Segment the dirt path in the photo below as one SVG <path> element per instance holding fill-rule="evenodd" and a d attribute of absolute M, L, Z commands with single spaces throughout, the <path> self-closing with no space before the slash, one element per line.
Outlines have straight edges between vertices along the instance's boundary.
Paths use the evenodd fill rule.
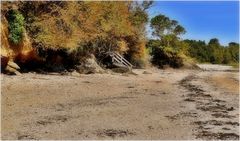
<path fill-rule="evenodd" d="M 239 135 L 238 131 L 239 127 L 238 119 L 239 115 L 238 111 L 239 109 L 238 100 L 239 98 L 238 89 L 233 89 L 225 88 L 223 84 L 219 84 L 218 77 L 223 73 L 226 77 L 220 78 L 229 81 L 238 86 L 238 73 L 234 72 L 216 72 L 202 71 L 180 70 L 164 70 L 150 69 L 147 74 L 144 70 L 133 70 L 138 75 L 104 74 L 82 75 L 78 77 L 74 76 L 48 75 L 43 75 L 30 73 L 19 76 L 13 76 L 1 75 L 2 89 L 2 135 L 3 139 L 163 139 L 238 139 Z"/>

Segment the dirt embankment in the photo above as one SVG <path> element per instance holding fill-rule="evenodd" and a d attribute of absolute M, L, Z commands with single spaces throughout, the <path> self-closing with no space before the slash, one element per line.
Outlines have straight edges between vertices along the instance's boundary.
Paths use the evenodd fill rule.
<path fill-rule="evenodd" d="M 123 74 L 96 74 L 75 76 L 59 75 L 44 75 L 29 73 L 18 76 L 13 76 L 1 75 L 2 89 L 2 135 L 3 139 L 239 139 L 239 128 L 238 113 L 239 107 L 238 102 L 239 98 L 238 89 L 232 89 L 224 86 L 229 84 L 238 85 L 237 72 L 222 72 L 191 70 L 160 70 L 151 69 L 147 70 L 133 70 L 137 75 Z M 225 80 L 232 82 L 223 83 Z M 218 81 L 219 77 L 221 77 L 221 81 Z"/>

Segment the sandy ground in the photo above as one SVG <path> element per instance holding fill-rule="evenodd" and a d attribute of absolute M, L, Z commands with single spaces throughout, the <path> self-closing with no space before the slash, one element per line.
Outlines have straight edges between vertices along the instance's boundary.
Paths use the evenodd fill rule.
<path fill-rule="evenodd" d="M 31 73 L 27 73 L 20 76 L 10 76 L 1 74 L 2 89 L 1 110 L 1 134 L 3 139 L 147 139 L 234 139 L 239 139 L 239 81 L 238 72 L 220 71 L 178 70 L 165 70 L 149 69 L 147 70 L 132 70 L 138 75 L 128 74 L 95 74 L 75 76 L 61 75 L 44 75 Z"/>

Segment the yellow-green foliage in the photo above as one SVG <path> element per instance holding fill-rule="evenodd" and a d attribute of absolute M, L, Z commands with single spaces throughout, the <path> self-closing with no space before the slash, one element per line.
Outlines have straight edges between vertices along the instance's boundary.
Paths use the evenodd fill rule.
<path fill-rule="evenodd" d="M 24 16 L 26 23 L 26 30 L 31 39 L 35 48 L 40 50 L 41 54 L 46 54 L 47 50 L 58 51 L 60 50 L 64 52 L 67 51 L 67 55 L 75 54 L 76 59 L 80 55 L 94 54 L 101 57 L 101 53 L 105 51 L 117 51 L 121 54 L 128 57 L 128 59 L 134 62 L 138 62 L 144 60 L 146 55 L 145 46 L 145 26 L 148 20 L 148 16 L 145 10 L 146 10 L 150 3 L 146 2 L 142 6 L 139 2 L 127 1 L 26 1 L 22 2 L 13 2 L 11 3 L 7 2 L 4 7 L 9 7 L 8 5 L 14 5 Z M 9 9 L 5 8 L 3 9 L 7 10 Z"/>
<path fill-rule="evenodd" d="M 94 39 L 100 36 L 104 38 L 106 37 L 115 38 L 120 38 L 124 36 L 134 35 L 134 28 L 129 20 L 130 12 L 128 9 L 130 2 L 82 2 L 73 1 L 69 2 L 65 2 L 63 8 L 57 4 L 51 7 L 51 13 L 44 13 L 38 16 L 33 24 L 35 26 L 40 27 L 40 32 L 37 34 L 36 41 L 41 42 L 52 48 L 76 48 L 80 42 L 86 42 Z M 52 16 L 55 14 L 57 16 Z"/>

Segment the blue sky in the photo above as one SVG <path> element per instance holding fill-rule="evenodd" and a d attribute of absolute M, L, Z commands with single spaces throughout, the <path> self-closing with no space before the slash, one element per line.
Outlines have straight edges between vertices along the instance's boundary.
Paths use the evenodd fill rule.
<path fill-rule="evenodd" d="M 239 42 L 239 17 L 238 13 L 239 9 L 238 1 L 155 1 L 154 5 L 148 10 L 150 17 L 151 18 L 159 14 L 163 14 L 171 18 L 176 20 L 186 29 L 187 33 L 181 37 L 184 39 L 188 38 L 189 39 L 205 40 L 207 42 L 212 38 L 218 38 L 221 44 L 226 45 L 232 41 Z M 148 26 L 148 37 L 151 31 Z"/>

